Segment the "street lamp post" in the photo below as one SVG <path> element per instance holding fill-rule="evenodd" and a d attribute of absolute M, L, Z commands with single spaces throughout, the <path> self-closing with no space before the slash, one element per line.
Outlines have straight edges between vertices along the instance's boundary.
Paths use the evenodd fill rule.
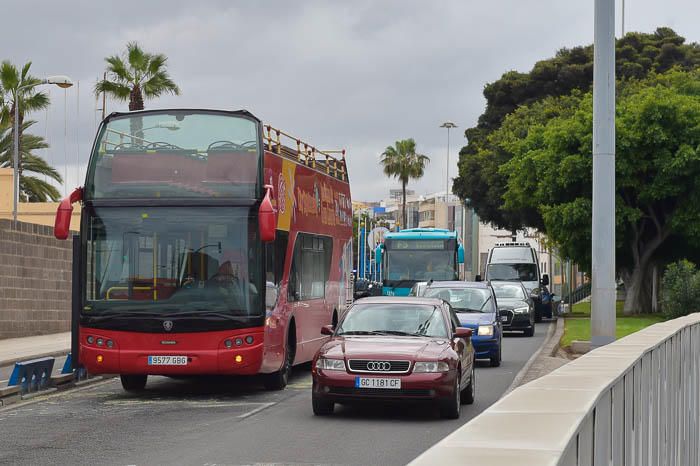
<path fill-rule="evenodd" d="M 449 167 L 450 145 L 450 129 L 458 127 L 452 121 L 447 121 L 439 127 L 447 129 L 447 155 L 446 178 L 446 194 L 445 198 L 446 212 L 446 224 L 449 228 L 449 208 L 448 199 L 450 191 L 449 188 Z"/>
<path fill-rule="evenodd" d="M 13 223 L 16 224 L 17 220 L 20 181 L 19 178 L 19 95 L 21 90 L 43 84 L 53 84 L 64 89 L 70 87 L 74 84 L 69 77 L 61 75 L 48 77 L 37 84 L 31 84 L 18 87 L 15 93 L 14 100 L 14 113 L 13 136 L 14 147 L 13 148 L 14 153 L 13 162 L 13 180 L 14 184 L 13 189 Z"/>

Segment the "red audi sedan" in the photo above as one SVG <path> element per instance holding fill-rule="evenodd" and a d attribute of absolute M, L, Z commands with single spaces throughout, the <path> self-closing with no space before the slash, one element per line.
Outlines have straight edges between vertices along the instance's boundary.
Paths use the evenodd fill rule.
<path fill-rule="evenodd" d="M 439 299 L 385 296 L 361 299 L 355 302 L 335 328 L 328 326 L 322 328 L 322 333 L 333 336 L 319 350 L 312 363 L 313 388 L 312 403 L 314 415 L 327 415 L 333 412 L 335 403 L 348 403 L 366 400 L 397 401 L 412 401 L 424 400 L 437 404 L 444 418 L 459 418 L 461 403 L 473 404 L 475 393 L 474 351 L 471 342 L 471 329 L 460 327 L 458 318 L 448 303 Z"/>

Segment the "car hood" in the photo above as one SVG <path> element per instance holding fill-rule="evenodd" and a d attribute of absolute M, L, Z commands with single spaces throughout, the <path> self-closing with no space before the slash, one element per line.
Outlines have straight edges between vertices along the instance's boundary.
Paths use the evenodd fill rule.
<path fill-rule="evenodd" d="M 538 281 L 523 281 L 522 283 L 528 292 L 533 292 L 531 291 L 535 289 L 540 287 Z"/>
<path fill-rule="evenodd" d="M 456 313 L 461 325 L 467 327 L 476 327 L 479 325 L 485 325 L 494 323 L 495 319 L 495 313 Z"/>
<path fill-rule="evenodd" d="M 415 360 L 439 358 L 442 354 L 450 348 L 449 341 L 441 338 L 366 336 L 341 336 L 333 338 L 322 347 L 320 351 L 321 355 L 329 358 L 362 359 L 380 358 L 387 359 L 402 359 Z"/>
<path fill-rule="evenodd" d="M 528 302 L 518 299 L 514 299 L 500 298 L 498 302 L 499 309 L 511 309 L 525 307 L 529 306 Z"/>

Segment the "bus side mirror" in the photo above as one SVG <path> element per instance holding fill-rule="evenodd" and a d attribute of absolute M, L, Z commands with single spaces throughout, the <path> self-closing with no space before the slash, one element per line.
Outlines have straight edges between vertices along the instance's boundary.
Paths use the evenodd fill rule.
<path fill-rule="evenodd" d="M 276 214 L 272 204 L 272 185 L 265 185 L 265 195 L 259 208 L 259 229 L 261 240 L 264 244 L 275 241 L 276 225 Z"/>
<path fill-rule="evenodd" d="M 542 285 L 547 286 L 549 285 L 549 278 L 547 274 L 543 274 L 541 282 L 542 282 Z"/>
<path fill-rule="evenodd" d="M 73 210 L 72 204 L 82 200 L 83 196 L 83 188 L 76 188 L 70 195 L 69 197 L 63 199 L 60 203 L 56 213 L 54 229 L 54 235 L 56 239 L 63 240 L 67 239 L 69 233 Z"/>

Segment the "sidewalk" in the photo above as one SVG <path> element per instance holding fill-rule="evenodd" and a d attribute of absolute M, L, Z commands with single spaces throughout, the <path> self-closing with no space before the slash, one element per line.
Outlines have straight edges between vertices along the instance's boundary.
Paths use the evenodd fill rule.
<path fill-rule="evenodd" d="M 62 333 L 19 338 L 4 339 L 0 340 L 0 368 L 12 365 L 18 361 L 34 359 L 43 357 L 65 355 L 70 351 L 71 337 L 71 332 L 66 332 Z"/>

